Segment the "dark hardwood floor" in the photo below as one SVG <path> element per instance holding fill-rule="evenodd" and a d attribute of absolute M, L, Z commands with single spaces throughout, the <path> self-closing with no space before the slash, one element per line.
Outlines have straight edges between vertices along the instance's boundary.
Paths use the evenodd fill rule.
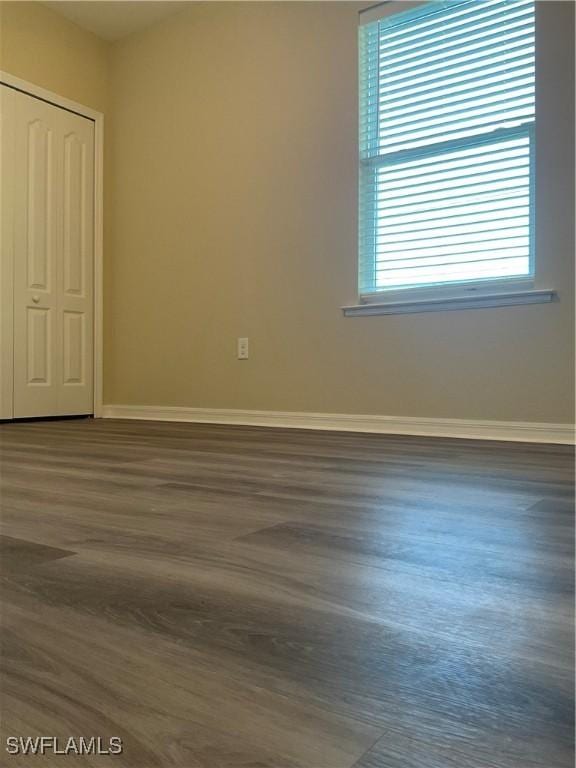
<path fill-rule="evenodd" d="M 1 765 L 225 768 L 573 768 L 573 451 L 568 447 L 182 424 L 81 420 L 0 425 L 1 521 Z M 7 736 L 122 737 L 121 756 L 7 755 Z"/>

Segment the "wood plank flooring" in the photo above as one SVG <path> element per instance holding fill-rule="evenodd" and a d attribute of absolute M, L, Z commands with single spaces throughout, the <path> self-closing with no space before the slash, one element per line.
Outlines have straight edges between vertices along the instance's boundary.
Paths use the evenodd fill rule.
<path fill-rule="evenodd" d="M 569 447 L 145 422 L 78 420 L 0 425 L 1 580 L 0 764 L 4 766 L 120 766 L 142 768 L 573 768 L 573 451 Z M 7 736 L 122 737 L 124 753 L 114 756 L 7 755 Z"/>

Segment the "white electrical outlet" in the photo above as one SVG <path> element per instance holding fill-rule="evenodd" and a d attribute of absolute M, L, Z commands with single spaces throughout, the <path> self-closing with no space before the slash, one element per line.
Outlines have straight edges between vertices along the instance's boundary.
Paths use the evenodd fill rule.
<path fill-rule="evenodd" d="M 248 359 L 249 355 L 249 339 L 245 337 L 243 338 L 238 338 L 237 343 L 237 358 L 240 360 Z"/>

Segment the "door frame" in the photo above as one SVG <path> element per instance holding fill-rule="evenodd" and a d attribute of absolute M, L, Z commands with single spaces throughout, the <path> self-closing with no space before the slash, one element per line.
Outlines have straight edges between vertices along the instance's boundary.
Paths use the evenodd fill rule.
<path fill-rule="evenodd" d="M 94 181 L 94 294 L 93 320 L 94 332 L 93 344 L 94 350 L 93 412 L 95 418 L 102 417 L 103 397 L 103 212 L 104 208 L 103 193 L 104 161 L 104 114 L 77 102 L 71 100 L 30 82 L 0 70 L 0 83 L 31 96 L 92 120 L 95 126 L 94 143 L 95 156 Z M 9 258 L 13 258 L 12 252 Z"/>

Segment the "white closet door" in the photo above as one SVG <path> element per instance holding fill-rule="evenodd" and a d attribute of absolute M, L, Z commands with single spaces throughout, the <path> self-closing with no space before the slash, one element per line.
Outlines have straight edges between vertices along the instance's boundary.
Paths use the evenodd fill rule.
<path fill-rule="evenodd" d="M 94 126 L 89 120 L 19 92 L 13 92 L 15 129 L 13 193 L 14 257 L 14 417 L 87 414 L 93 411 L 93 240 Z"/>

